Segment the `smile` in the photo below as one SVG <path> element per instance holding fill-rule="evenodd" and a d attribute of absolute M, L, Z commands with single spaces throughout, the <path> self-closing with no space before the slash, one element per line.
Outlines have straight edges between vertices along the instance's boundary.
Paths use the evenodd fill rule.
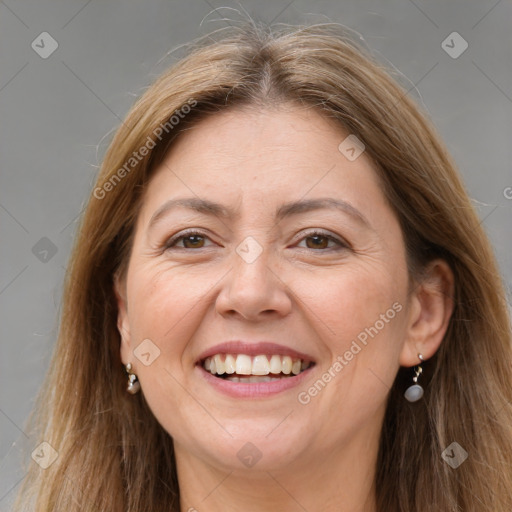
<path fill-rule="evenodd" d="M 207 358 L 202 361 L 202 367 L 213 375 L 231 382 L 249 383 L 270 382 L 292 377 L 298 375 L 310 367 L 311 362 L 300 358 L 293 358 L 287 355 L 282 356 L 277 354 L 269 355 L 262 354 L 254 356 L 246 354 L 223 354 L 219 353 Z"/>
<path fill-rule="evenodd" d="M 195 365 L 197 376 L 211 388 L 220 393 L 231 398 L 248 399 L 267 398 L 302 385 L 303 381 L 309 377 L 316 364 L 313 357 L 288 346 L 269 341 L 250 342 L 239 340 L 232 340 L 210 347 L 199 355 Z"/>

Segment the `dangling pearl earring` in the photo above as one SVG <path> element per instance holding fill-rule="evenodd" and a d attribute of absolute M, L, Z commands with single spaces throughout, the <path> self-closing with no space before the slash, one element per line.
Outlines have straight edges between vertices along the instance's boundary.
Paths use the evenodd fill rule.
<path fill-rule="evenodd" d="M 419 377 L 423 370 L 422 369 L 421 364 L 424 360 L 422 355 L 418 354 L 419 360 L 420 358 L 420 363 L 417 367 L 415 371 L 415 375 L 412 379 L 414 383 L 405 391 L 404 395 L 406 399 L 410 402 L 415 402 L 419 400 L 423 397 L 424 391 L 423 387 L 417 383 Z"/>
<path fill-rule="evenodd" d="M 140 391 L 140 384 L 136 375 L 137 374 L 131 373 L 132 367 L 131 363 L 128 363 L 125 367 L 125 369 L 128 374 L 128 382 L 127 391 L 131 394 L 135 394 Z"/>

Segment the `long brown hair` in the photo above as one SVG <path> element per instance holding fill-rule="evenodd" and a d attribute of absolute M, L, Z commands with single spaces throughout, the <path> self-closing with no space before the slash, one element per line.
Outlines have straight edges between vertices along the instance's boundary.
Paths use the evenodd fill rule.
<path fill-rule="evenodd" d="M 146 91 L 129 112 L 110 145 L 80 226 L 67 274 L 59 335 L 51 366 L 29 424 L 32 439 L 49 442 L 60 455 L 45 471 L 31 461 L 19 497 L 19 510 L 34 510 L 147 512 L 179 511 L 179 495 L 172 440 L 152 415 L 142 393 L 132 396 L 126 393 L 126 374 L 120 360 L 120 343 L 113 286 L 113 275 L 126 269 L 134 225 L 150 174 L 180 132 L 220 110 L 242 106 L 257 108 L 291 102 L 316 109 L 365 142 L 366 153 L 377 165 L 384 191 L 401 224 L 405 238 L 411 276 L 420 276 L 422 266 L 435 256 L 447 260 L 455 276 L 454 311 L 441 348 L 425 366 L 425 395 L 423 401 L 410 405 L 403 397 L 406 376 L 410 380 L 410 370 L 400 369 L 389 396 L 379 451 L 376 483 L 378 512 L 512 511 L 512 363 L 510 327 L 505 296 L 493 253 L 452 161 L 427 117 L 387 70 L 337 24 L 272 28 L 251 23 L 207 35 Z M 455 470 L 440 455 L 454 441 L 468 453 L 468 458 Z M 143 145 L 150 149 L 141 156 Z"/>

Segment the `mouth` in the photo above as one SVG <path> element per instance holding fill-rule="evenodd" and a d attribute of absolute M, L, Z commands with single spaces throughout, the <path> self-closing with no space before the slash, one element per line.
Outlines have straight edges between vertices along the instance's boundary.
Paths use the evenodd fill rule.
<path fill-rule="evenodd" d="M 218 353 L 200 360 L 200 364 L 205 371 L 218 378 L 227 381 L 237 383 L 259 383 L 279 381 L 283 379 L 289 379 L 297 376 L 315 364 L 311 361 L 306 359 L 286 355 L 272 354 L 261 354 L 253 356 L 241 353 Z"/>
<path fill-rule="evenodd" d="M 201 354 L 196 361 L 196 370 L 205 383 L 216 391 L 229 397 L 238 399 L 265 398 L 276 395 L 301 385 L 313 369 L 316 364 L 312 357 L 283 345 L 267 341 L 252 343 L 239 340 L 233 340 L 211 347 Z"/>

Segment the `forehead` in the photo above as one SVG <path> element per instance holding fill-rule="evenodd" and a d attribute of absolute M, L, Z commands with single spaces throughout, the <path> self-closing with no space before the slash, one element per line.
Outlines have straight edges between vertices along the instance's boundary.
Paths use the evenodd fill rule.
<path fill-rule="evenodd" d="M 250 205 L 275 207 L 278 203 L 303 198 L 335 196 L 357 203 L 385 203 L 373 162 L 363 153 L 356 159 L 350 160 L 339 150 L 339 146 L 350 134 L 339 125 L 315 110 L 303 109 L 232 110 L 209 116 L 181 134 L 153 175 L 145 195 L 143 210 L 145 218 L 157 207 L 173 197 L 188 196 L 206 197 L 236 206 Z"/>
<path fill-rule="evenodd" d="M 230 110 L 209 116 L 182 134 L 168 153 L 168 160 L 175 162 L 181 160 L 189 162 L 208 163 L 209 168 L 216 168 L 217 161 L 222 168 L 232 165 L 242 164 L 253 171 L 263 162 L 274 169 L 284 169 L 293 165 L 299 168 L 310 165 L 321 157 L 322 161 L 333 156 L 337 156 L 339 143 L 349 134 L 339 125 L 314 109 L 296 108 L 289 107 L 276 110 L 266 108 L 261 110 L 247 109 Z M 198 151 L 190 154 L 192 147 Z"/>

